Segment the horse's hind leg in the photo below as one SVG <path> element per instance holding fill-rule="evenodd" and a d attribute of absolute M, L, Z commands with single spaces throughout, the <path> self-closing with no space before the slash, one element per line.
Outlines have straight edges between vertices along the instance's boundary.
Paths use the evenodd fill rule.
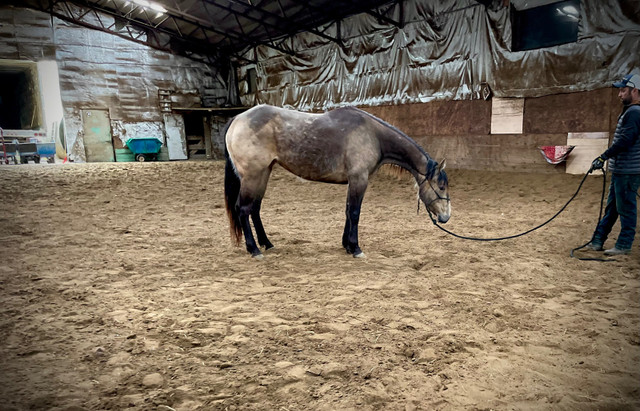
<path fill-rule="evenodd" d="M 252 231 L 249 216 L 253 219 L 256 232 L 260 244 L 268 248 L 273 247 L 267 238 L 259 215 L 262 200 L 270 173 L 270 168 L 250 175 L 246 175 L 242 177 L 240 192 L 238 199 L 238 214 L 245 239 L 246 247 L 247 251 L 254 257 L 262 258 L 262 254 L 255 241 Z"/>
<path fill-rule="evenodd" d="M 345 250 L 349 251 L 348 247 L 349 245 L 349 237 L 350 227 L 349 210 L 349 206 L 347 202 L 345 213 L 345 224 L 343 232 L 342 240 L 342 244 L 345 249 Z"/>
<path fill-rule="evenodd" d="M 253 235 L 249 219 L 249 215 L 251 215 L 254 201 L 252 197 L 241 194 L 238 200 L 238 214 L 244 236 L 247 251 L 254 257 L 261 256 L 261 252 L 257 246 Z"/>
<path fill-rule="evenodd" d="M 255 200 L 251 213 L 251 216 L 256 233 L 258 240 L 259 245 L 265 247 L 266 250 L 270 249 L 274 247 L 268 238 L 265 231 L 261 220 L 260 213 L 262 198 L 260 198 Z"/>

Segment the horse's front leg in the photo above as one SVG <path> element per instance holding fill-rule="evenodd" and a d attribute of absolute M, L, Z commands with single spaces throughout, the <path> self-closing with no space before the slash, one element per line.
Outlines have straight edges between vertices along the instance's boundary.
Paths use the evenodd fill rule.
<path fill-rule="evenodd" d="M 349 185 L 346 212 L 346 219 L 342 242 L 347 252 L 357 258 L 365 257 L 358 244 L 358 226 L 362 202 L 363 200 L 367 185 L 367 180 L 365 177 L 364 179 L 350 180 Z"/>
<path fill-rule="evenodd" d="M 264 227 L 261 220 L 260 213 L 261 208 L 262 198 L 257 198 L 254 202 L 251 213 L 251 216 L 256 233 L 258 242 L 261 246 L 265 247 L 266 250 L 270 249 L 274 247 L 267 237 Z"/>

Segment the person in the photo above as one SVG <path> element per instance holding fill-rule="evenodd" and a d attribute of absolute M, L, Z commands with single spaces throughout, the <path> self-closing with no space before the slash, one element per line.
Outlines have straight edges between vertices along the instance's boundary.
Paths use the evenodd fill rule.
<path fill-rule="evenodd" d="M 595 231 L 591 242 L 588 247 L 593 250 L 600 251 L 604 250 L 604 244 L 619 216 L 621 229 L 614 247 L 603 252 L 607 255 L 614 255 L 629 254 L 634 240 L 637 221 L 637 194 L 640 184 L 640 74 L 629 74 L 619 81 L 613 83 L 613 87 L 619 88 L 618 96 L 623 104 L 622 112 L 619 117 L 611 146 L 592 162 L 591 171 L 604 168 L 605 161 L 609 160 L 609 169 L 612 174 L 604 216 L 598 224 Z"/>

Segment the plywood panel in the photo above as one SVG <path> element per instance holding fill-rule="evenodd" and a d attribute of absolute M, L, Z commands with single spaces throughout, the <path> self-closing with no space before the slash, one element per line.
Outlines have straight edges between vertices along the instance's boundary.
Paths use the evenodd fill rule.
<path fill-rule="evenodd" d="M 187 160 L 187 146 L 184 123 L 184 117 L 180 114 L 165 114 L 164 117 L 165 131 L 167 139 L 168 156 L 170 160 Z"/>
<path fill-rule="evenodd" d="M 522 133 L 523 129 L 524 107 L 524 99 L 514 99 L 494 98 L 492 101 L 491 126 L 491 134 L 517 134 Z"/>
<path fill-rule="evenodd" d="M 574 145 L 574 149 L 567 159 L 566 172 L 570 174 L 585 174 L 590 169 L 592 161 L 607 149 L 609 141 L 609 132 L 596 132 L 592 133 L 568 133 L 567 145 Z"/>
<path fill-rule="evenodd" d="M 105 110 L 91 109 L 91 110 L 81 110 L 83 125 L 85 153 L 87 162 L 111 162 L 115 161 L 115 157 L 112 140 L 110 124 L 109 111 Z"/>

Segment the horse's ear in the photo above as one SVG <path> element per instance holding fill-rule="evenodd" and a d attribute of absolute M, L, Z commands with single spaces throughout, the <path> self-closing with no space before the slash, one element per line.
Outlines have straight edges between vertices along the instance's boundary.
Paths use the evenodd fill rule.
<path fill-rule="evenodd" d="M 446 159 L 443 159 L 439 164 L 438 171 L 440 172 L 444 170 L 446 166 Z"/>

